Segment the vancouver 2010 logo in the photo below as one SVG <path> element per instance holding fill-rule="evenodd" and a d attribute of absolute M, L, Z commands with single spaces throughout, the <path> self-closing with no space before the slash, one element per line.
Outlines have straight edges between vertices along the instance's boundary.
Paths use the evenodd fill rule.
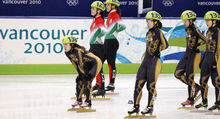
<path fill-rule="evenodd" d="M 79 2 L 79 0 L 68 0 L 66 1 L 69 6 L 76 6 Z"/>

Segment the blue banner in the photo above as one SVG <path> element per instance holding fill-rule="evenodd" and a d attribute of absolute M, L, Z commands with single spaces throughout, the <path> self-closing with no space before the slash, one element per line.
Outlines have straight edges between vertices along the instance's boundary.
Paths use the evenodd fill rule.
<path fill-rule="evenodd" d="M 0 0 L 0 16 L 76 16 L 89 17 L 90 15 L 90 9 L 91 9 L 90 5 L 94 0 Z M 121 5 L 120 7 L 122 12 L 122 16 L 125 17 L 135 17 L 137 16 L 138 6 L 138 0 L 120 0 Z"/>
<path fill-rule="evenodd" d="M 157 11 L 164 17 L 180 17 L 181 13 L 186 10 L 192 10 L 197 13 L 198 18 L 199 17 L 203 17 L 206 12 L 212 10 L 216 11 L 220 13 L 220 0 L 154 0 L 153 3 L 153 10 Z"/>

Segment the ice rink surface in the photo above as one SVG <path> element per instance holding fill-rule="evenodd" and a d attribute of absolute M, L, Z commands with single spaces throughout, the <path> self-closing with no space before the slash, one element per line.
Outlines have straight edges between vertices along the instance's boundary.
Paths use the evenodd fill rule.
<path fill-rule="evenodd" d="M 131 109 L 133 105 L 128 104 L 128 100 L 133 100 L 133 96 L 134 86 L 136 74 L 118 74 L 116 80 L 116 88 L 115 92 L 121 93 L 119 95 L 111 96 L 105 96 L 111 98 L 111 100 L 93 101 L 93 106 L 96 110 L 96 112 L 77 113 L 75 112 L 67 112 L 67 109 L 71 107 L 71 104 L 75 101 L 70 99 L 71 97 L 75 96 L 75 81 L 76 75 L 0 75 L 0 119 L 122 119 L 127 115 L 127 111 Z M 215 119 L 220 118 L 220 116 L 208 115 L 201 113 L 193 113 L 186 110 L 177 110 L 181 103 L 187 99 L 187 87 L 182 83 L 178 80 L 174 78 L 173 74 L 160 74 L 157 85 L 157 91 L 158 95 L 155 104 L 155 108 L 154 113 L 158 119 Z M 213 105 L 215 100 L 214 89 L 211 83 L 211 78 L 209 81 L 209 106 Z M 143 110 L 147 103 L 147 98 L 146 85 L 143 90 L 143 96 L 141 102 L 141 106 L 140 110 Z M 197 74 L 195 80 L 199 83 L 199 74 Z M 108 83 L 108 75 L 106 75 L 106 86 Z M 202 101 L 200 99 L 198 102 Z"/>

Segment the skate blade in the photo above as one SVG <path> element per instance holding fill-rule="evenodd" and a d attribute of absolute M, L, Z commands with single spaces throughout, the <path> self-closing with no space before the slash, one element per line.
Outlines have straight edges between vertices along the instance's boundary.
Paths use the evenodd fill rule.
<path fill-rule="evenodd" d="M 119 95 L 119 93 L 109 92 L 109 93 L 104 94 L 106 95 Z"/>
<path fill-rule="evenodd" d="M 109 100 L 111 99 L 106 97 L 102 97 L 96 98 L 98 97 L 93 97 L 92 100 Z"/>
<path fill-rule="evenodd" d="M 129 116 L 125 116 L 124 119 L 137 118 L 139 118 L 139 115 L 127 115 Z"/>
<path fill-rule="evenodd" d="M 154 118 L 156 118 L 156 115 L 151 115 L 145 116 L 147 115 L 142 115 L 138 117 L 140 118 L 139 119 Z"/>
<path fill-rule="evenodd" d="M 185 110 L 189 110 L 196 109 L 195 107 L 179 107 L 178 110 L 183 110 L 181 109 Z"/>
<path fill-rule="evenodd" d="M 76 111 L 81 108 L 71 108 L 66 111 Z"/>
<path fill-rule="evenodd" d="M 81 108 L 76 110 L 77 113 L 84 112 L 95 112 L 97 110 L 95 109 L 85 109 Z"/>
<path fill-rule="evenodd" d="M 71 97 L 71 99 L 77 99 L 77 97 Z M 83 96 L 82 99 L 86 98 L 87 97 Z"/>

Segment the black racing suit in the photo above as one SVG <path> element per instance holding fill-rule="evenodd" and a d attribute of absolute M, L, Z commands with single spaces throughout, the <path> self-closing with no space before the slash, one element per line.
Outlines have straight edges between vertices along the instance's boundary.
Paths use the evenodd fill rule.
<path fill-rule="evenodd" d="M 211 76 L 212 82 L 213 86 L 214 84 L 215 90 L 216 100 L 215 104 L 216 104 L 220 105 L 220 91 L 219 93 L 220 87 L 220 75 L 218 71 L 219 71 L 220 66 L 219 61 L 220 63 L 220 29 L 215 26 L 216 27 L 209 28 L 206 34 L 207 38 L 208 38 L 208 42 L 206 44 L 206 50 L 204 58 L 204 60 L 201 65 L 200 83 L 201 87 L 202 97 L 203 103 L 207 104 L 208 85 L 207 85 L 209 77 Z"/>
<path fill-rule="evenodd" d="M 194 78 L 196 71 L 200 63 L 201 59 L 201 54 L 198 48 L 198 46 L 205 44 L 205 43 L 207 40 L 201 33 L 198 28 L 194 25 L 191 25 L 185 29 L 187 34 L 186 37 L 186 45 L 187 45 L 185 54 L 179 62 L 174 73 L 175 77 L 187 85 L 188 85 L 188 100 L 190 100 L 193 104 L 194 102 L 194 100 L 195 88 L 199 86 L 199 85 L 195 83 Z M 202 39 L 202 42 L 199 42 L 200 39 Z"/>
<path fill-rule="evenodd" d="M 79 75 L 77 76 L 76 81 L 76 91 L 77 101 L 82 102 L 82 95 L 85 87 L 86 98 L 85 102 L 87 102 L 91 104 L 91 97 L 90 93 L 92 88 L 91 89 L 91 84 L 96 75 L 100 72 L 102 65 L 102 63 L 100 59 L 92 53 L 78 48 L 73 48 L 75 49 L 71 49 L 69 52 L 65 52 L 66 56 L 69 58 L 73 65 L 76 69 Z"/>
<path fill-rule="evenodd" d="M 139 106 L 140 101 L 142 96 L 142 89 L 145 83 L 147 83 L 148 94 L 148 107 L 153 107 L 154 100 L 156 97 L 156 83 L 158 78 L 159 72 L 160 74 L 161 69 L 160 52 L 168 47 L 168 44 L 162 32 L 159 28 L 154 27 L 147 32 L 146 51 L 143 62 L 141 64 L 137 73 L 135 86 L 134 95 L 134 107 Z"/>

